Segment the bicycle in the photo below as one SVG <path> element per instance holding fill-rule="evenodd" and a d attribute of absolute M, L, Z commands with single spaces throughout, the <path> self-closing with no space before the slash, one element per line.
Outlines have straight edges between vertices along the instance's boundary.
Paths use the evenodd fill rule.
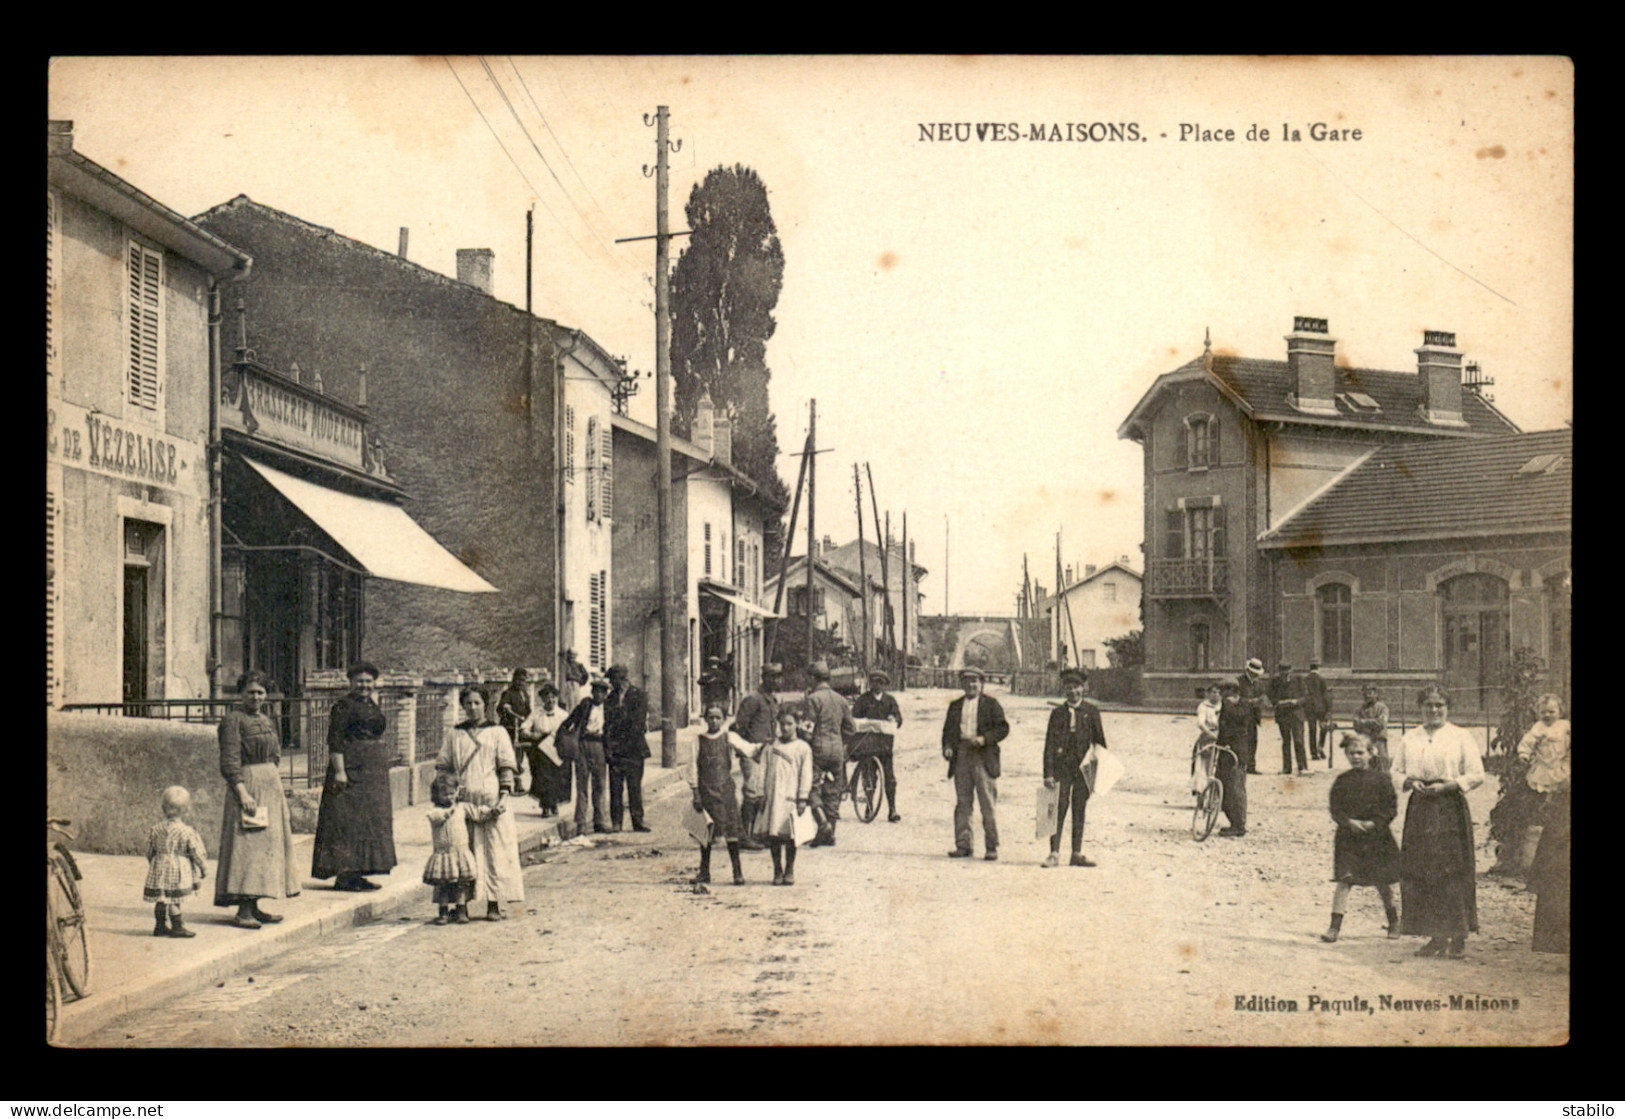
<path fill-rule="evenodd" d="M 55 1040 L 61 1009 L 60 980 L 55 955 L 48 945 L 47 954 L 46 1039 L 48 1043 Z"/>
<path fill-rule="evenodd" d="M 861 822 L 868 823 L 875 819 L 879 812 L 883 796 L 883 773 L 879 755 L 869 754 L 857 759 L 856 764 L 848 783 L 848 790 L 851 795 L 855 813 Z"/>
<path fill-rule="evenodd" d="M 1193 748 L 1204 779 L 1201 788 L 1197 793 L 1191 826 L 1192 837 L 1198 842 L 1204 841 L 1211 833 L 1223 804 L 1224 784 L 1216 775 L 1218 757 L 1220 750 L 1227 754 L 1239 765 L 1239 760 L 1233 750 L 1216 742 Z"/>
<path fill-rule="evenodd" d="M 75 837 L 69 830 L 70 820 L 47 818 L 47 920 L 48 958 L 54 962 L 59 976 L 76 997 L 83 999 L 90 991 L 91 958 L 88 942 L 88 930 L 82 898 L 77 884 L 82 876 L 65 842 Z"/>

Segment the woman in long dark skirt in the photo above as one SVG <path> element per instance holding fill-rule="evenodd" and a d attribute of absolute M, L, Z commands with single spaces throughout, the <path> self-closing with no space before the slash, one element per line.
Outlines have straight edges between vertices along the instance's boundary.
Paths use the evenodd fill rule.
<path fill-rule="evenodd" d="M 388 772 L 395 753 L 393 745 L 384 739 L 385 719 L 373 697 L 379 670 L 368 662 L 358 662 L 348 670 L 351 692 L 331 708 L 328 739 L 329 767 L 321 801 L 313 853 L 313 876 L 318 879 L 335 878 L 334 889 L 356 891 L 380 889 L 364 876 L 389 873 L 397 861 L 393 840 L 393 814 Z"/>
<path fill-rule="evenodd" d="M 1468 731 L 1448 721 L 1449 701 L 1441 687 L 1427 686 L 1417 695 L 1423 723 L 1406 733 L 1392 756 L 1392 772 L 1404 775 L 1403 790 L 1409 792 L 1401 849 L 1402 934 L 1430 937 L 1416 955 L 1465 958 L 1465 936 L 1478 930 L 1476 906 L 1476 865 L 1472 822 L 1465 794 L 1483 783 L 1485 774 L 1477 743 Z"/>
<path fill-rule="evenodd" d="M 1570 873 L 1570 784 L 1567 778 L 1550 790 L 1543 817 L 1543 828 L 1531 868 L 1529 885 L 1538 895 L 1534 918 L 1532 949 L 1539 952 L 1569 953 Z"/>

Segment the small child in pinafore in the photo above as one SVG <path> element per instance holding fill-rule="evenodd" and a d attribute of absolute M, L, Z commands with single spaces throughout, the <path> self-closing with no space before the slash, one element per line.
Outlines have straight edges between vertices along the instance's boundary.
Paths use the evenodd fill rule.
<path fill-rule="evenodd" d="M 438 916 L 430 922 L 436 926 L 451 923 L 466 924 L 471 921 L 467 909 L 477 875 L 476 865 L 470 845 L 468 821 L 483 822 L 495 812 L 494 808 L 458 800 L 462 784 L 454 773 L 440 773 L 431 784 L 431 799 L 436 807 L 427 813 L 432 830 L 433 849 L 424 869 L 422 881 L 434 887 L 433 899 L 439 906 Z"/>
<path fill-rule="evenodd" d="M 190 807 L 190 794 L 183 786 L 170 786 L 161 793 L 161 806 L 165 819 L 153 825 L 148 835 L 147 856 L 149 863 L 143 894 L 145 900 L 154 902 L 154 937 L 194 938 L 196 933 L 186 928 L 181 913 L 182 900 L 195 892 L 198 883 L 206 877 L 206 851 L 202 838 L 183 818 Z"/>

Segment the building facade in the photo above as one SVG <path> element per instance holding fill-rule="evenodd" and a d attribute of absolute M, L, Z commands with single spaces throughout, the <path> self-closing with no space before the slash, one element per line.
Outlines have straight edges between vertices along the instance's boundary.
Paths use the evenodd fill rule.
<path fill-rule="evenodd" d="M 1048 659 L 1059 667 L 1079 667 L 1090 669 L 1108 664 L 1106 641 L 1140 628 L 1142 576 L 1123 558 L 1100 567 L 1087 564 L 1082 577 L 1068 584 L 1061 594 L 1048 596 L 1040 600 L 1037 613 L 1045 622 L 1049 638 Z"/>
<path fill-rule="evenodd" d="M 888 641 L 886 625 L 889 616 L 891 631 L 890 644 L 912 658 L 918 655 L 920 643 L 920 584 L 929 571 L 915 562 L 906 562 L 901 542 L 889 539 L 884 550 L 874 541 L 851 541 L 836 547 L 826 536 L 821 555 L 823 560 L 844 573 L 855 583 L 865 576 L 885 588 L 883 609 L 870 609 L 870 620 L 874 635 L 872 648 L 879 648 Z M 910 561 L 914 550 L 913 541 L 909 543 Z"/>
<path fill-rule="evenodd" d="M 211 695 L 211 584 L 214 579 L 209 448 L 213 376 L 210 309 L 218 283 L 239 280 L 250 272 L 251 257 L 74 150 L 71 122 L 48 124 L 47 344 L 46 663 L 48 705 L 132 703 Z"/>
<path fill-rule="evenodd" d="M 241 196 L 196 218 L 202 228 L 255 247 L 266 265 L 227 293 L 247 308 L 242 347 L 265 369 L 301 370 L 300 379 L 364 410 L 368 421 L 366 477 L 409 494 L 411 517 L 460 562 L 501 593 L 473 595 L 437 586 L 382 579 L 369 589 L 364 652 L 386 669 L 418 672 L 497 665 L 555 665 L 566 648 L 595 670 L 606 666 L 612 631 L 609 544 L 614 502 L 610 394 L 622 367 L 583 333 L 527 313 L 490 295 L 494 259 L 486 249 L 458 252 L 458 280 Z"/>
<path fill-rule="evenodd" d="M 765 521 L 778 510 L 753 481 L 734 468 L 731 461 L 731 425 L 726 418 L 713 418 L 708 400 L 702 399 L 690 440 L 672 436 L 672 533 L 685 544 L 674 557 L 674 584 L 681 597 L 685 683 L 674 718 L 680 726 L 697 715 L 700 696 L 698 678 L 712 656 L 731 672 L 735 697 L 755 688 L 760 679 L 767 620 L 773 612 L 764 598 Z M 622 619 L 616 635 L 615 658 L 649 694 L 653 713 L 660 693 L 656 430 L 625 416 L 614 416 L 613 423 L 621 470 L 622 519 L 615 526 L 614 549 L 617 607 Z"/>
<path fill-rule="evenodd" d="M 1420 442 L 1451 442 L 1515 433 L 1518 429 L 1463 378 L 1463 356 L 1450 333 L 1426 331 L 1414 373 L 1341 367 L 1325 320 L 1298 318 L 1287 338 L 1286 362 L 1215 354 L 1209 349 L 1199 358 L 1158 378 L 1119 428 L 1118 436 L 1140 442 L 1144 451 L 1145 687 L 1148 702 L 1185 706 L 1199 684 L 1217 675 L 1236 675 L 1251 656 L 1273 663 L 1279 658 L 1278 606 L 1259 536 L 1278 525 L 1354 463 L 1381 447 Z"/>
<path fill-rule="evenodd" d="M 1566 696 L 1569 690 L 1573 432 L 1566 429 L 1468 441 L 1382 446 L 1343 473 L 1332 485 L 1259 539 L 1278 605 L 1275 622 L 1281 656 L 1300 668 L 1314 658 L 1331 687 L 1335 712 L 1353 710 L 1365 685 L 1377 686 L 1393 710 L 1414 709 L 1414 694 L 1421 683 L 1443 683 L 1456 713 L 1500 714 L 1508 668 L 1519 650 L 1540 660 L 1543 686 Z"/>

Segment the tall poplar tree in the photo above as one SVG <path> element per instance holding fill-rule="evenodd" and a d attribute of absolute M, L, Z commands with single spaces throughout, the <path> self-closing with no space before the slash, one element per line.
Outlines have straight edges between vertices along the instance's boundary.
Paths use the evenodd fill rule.
<path fill-rule="evenodd" d="M 782 285 L 784 261 L 765 186 L 753 169 L 737 165 L 715 168 L 691 192 L 684 211 L 692 233 L 671 275 L 672 359 L 675 422 L 679 431 L 690 432 L 698 401 L 708 393 L 717 413 L 733 419 L 733 464 L 782 505 L 789 494 L 778 474 L 776 421 L 768 402 L 769 371 L 764 346 L 777 327 L 773 313 Z"/>

